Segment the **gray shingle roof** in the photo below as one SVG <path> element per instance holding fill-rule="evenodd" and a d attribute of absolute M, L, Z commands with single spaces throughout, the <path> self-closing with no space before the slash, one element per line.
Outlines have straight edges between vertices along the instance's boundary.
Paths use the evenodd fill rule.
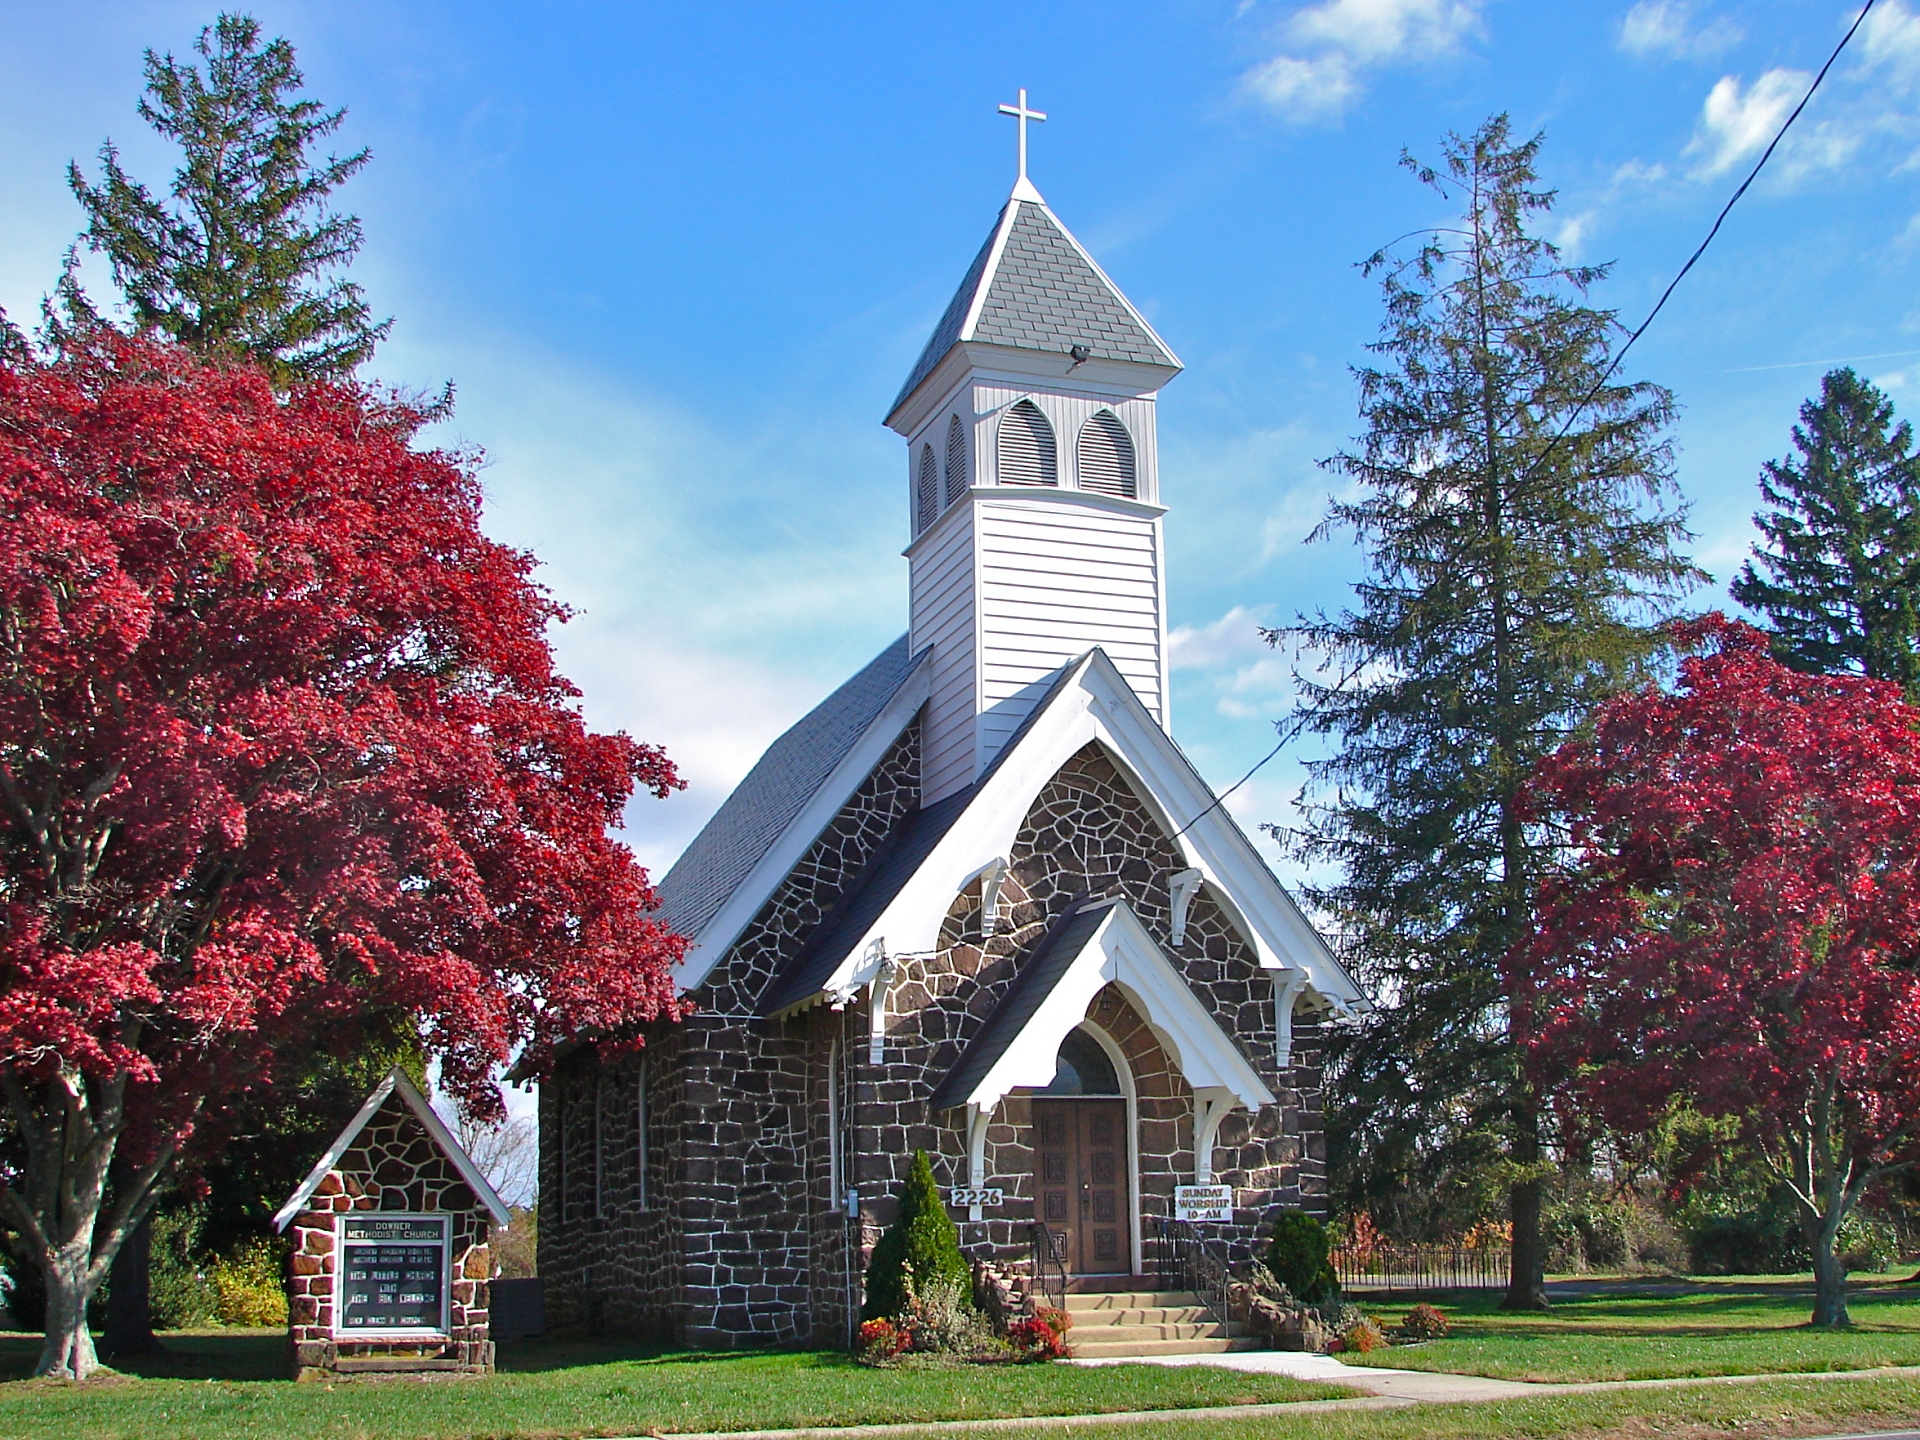
<path fill-rule="evenodd" d="M 1109 907 L 1086 908 L 1083 896 L 1056 918 L 987 1021 L 928 1102 L 931 1110 L 946 1109 L 963 1102 L 987 1075 L 1065 974 L 1109 913 Z"/>
<path fill-rule="evenodd" d="M 1035 705 L 979 779 L 965 789 L 910 814 L 882 844 L 786 970 L 769 988 L 761 1013 L 771 1015 L 815 997 L 981 791 L 988 778 L 1011 755 L 1064 688 L 1064 679 L 1075 669 L 1076 660 L 1056 670 Z"/>
<path fill-rule="evenodd" d="M 928 376 L 957 342 L 975 341 L 1062 354 L 1084 344 L 1094 357 L 1178 368 L 1179 362 L 1138 318 L 1111 282 L 1092 265 L 1046 206 L 1023 200 L 1010 200 L 949 304 L 894 403 L 895 410 Z M 982 286 L 986 290 L 971 331 L 964 328 Z M 1009 229 L 996 263 L 990 264 L 1003 229 Z"/>
<path fill-rule="evenodd" d="M 662 919 L 677 932 L 694 938 L 722 907 L 860 739 L 916 667 L 904 635 L 775 741 L 658 883 Z"/>

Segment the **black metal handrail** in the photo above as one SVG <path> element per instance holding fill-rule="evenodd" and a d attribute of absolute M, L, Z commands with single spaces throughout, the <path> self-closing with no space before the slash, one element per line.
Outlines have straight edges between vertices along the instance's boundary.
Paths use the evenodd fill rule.
<path fill-rule="evenodd" d="M 1064 1310 L 1066 1306 L 1067 1279 L 1064 1256 L 1061 1252 L 1055 1233 L 1045 1225 L 1037 1222 L 1028 1225 L 1032 1291 L 1037 1304 L 1043 1297 L 1055 1310 Z"/>
<path fill-rule="evenodd" d="M 1193 1223 L 1164 1217 L 1151 1217 L 1156 1239 L 1156 1272 L 1161 1289 L 1194 1292 L 1222 1326 L 1231 1328 L 1231 1272 L 1229 1254 L 1225 1241 L 1202 1234 Z"/>

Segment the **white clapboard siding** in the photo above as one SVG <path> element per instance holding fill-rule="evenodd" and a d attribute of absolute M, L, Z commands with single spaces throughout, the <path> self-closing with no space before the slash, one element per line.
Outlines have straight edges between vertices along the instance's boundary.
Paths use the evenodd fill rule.
<path fill-rule="evenodd" d="M 1155 517 L 1115 513 L 1069 499 L 981 497 L 976 507 L 981 721 L 977 738 L 984 765 L 1031 710 L 1037 683 L 1096 644 L 1103 648 L 1155 718 L 1164 721 L 1164 573 L 1159 522 Z"/>
<path fill-rule="evenodd" d="M 936 531 L 916 547 L 911 558 L 911 649 L 916 653 L 930 645 L 934 648 L 931 693 L 923 721 L 922 750 L 922 803 L 930 803 L 967 786 L 974 779 L 977 691 L 975 655 L 976 588 L 975 584 L 973 506 L 963 504 L 951 507 Z"/>

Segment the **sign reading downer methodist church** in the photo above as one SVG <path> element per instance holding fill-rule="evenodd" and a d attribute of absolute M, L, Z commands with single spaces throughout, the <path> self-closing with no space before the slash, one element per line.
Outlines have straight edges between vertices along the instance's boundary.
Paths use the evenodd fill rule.
<path fill-rule="evenodd" d="M 372 1212 L 338 1217 L 340 1300 L 336 1311 L 335 1332 L 342 1335 L 445 1334 L 449 1283 L 448 1260 L 450 1216 L 442 1215 L 397 1215 Z"/>

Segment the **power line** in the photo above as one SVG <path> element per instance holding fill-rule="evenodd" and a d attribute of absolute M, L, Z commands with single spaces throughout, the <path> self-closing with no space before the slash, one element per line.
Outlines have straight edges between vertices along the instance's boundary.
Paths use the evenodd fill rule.
<path fill-rule="evenodd" d="M 1528 469 L 1525 478 L 1530 478 L 1551 456 L 1579 416 L 1600 393 L 1637 340 L 1646 332 L 1681 282 L 1703 256 L 1735 206 L 1752 185 L 1874 7 L 1876 0 L 1867 0 L 1854 21 L 1815 76 L 1808 90 L 1781 126 L 1746 177 L 1719 212 L 1704 238 L 1666 287 L 1652 309 L 1615 354 L 1599 380 L 1574 407 L 1562 427 Z M 1255 765 L 1171 838 L 1177 839 L 1222 804 L 1296 738 L 1306 723 L 1304 717 Z"/>
<path fill-rule="evenodd" d="M 1829 72 L 1873 8 L 1877 0 L 1867 0 L 1855 20 L 1815 76 L 1808 90 L 1783 123 L 1754 166 L 1720 211 L 1706 236 L 1666 287 L 1653 308 L 1615 354 L 1606 370 L 1588 393 L 1573 409 L 1560 430 L 1527 472 L 1528 478 L 1543 465 L 1583 411 L 1590 405 L 1611 378 L 1632 347 L 1658 316 L 1677 287 L 1700 259 L 1719 232 L 1731 211 L 1755 181 L 1785 136 L 1816 93 Z"/>

